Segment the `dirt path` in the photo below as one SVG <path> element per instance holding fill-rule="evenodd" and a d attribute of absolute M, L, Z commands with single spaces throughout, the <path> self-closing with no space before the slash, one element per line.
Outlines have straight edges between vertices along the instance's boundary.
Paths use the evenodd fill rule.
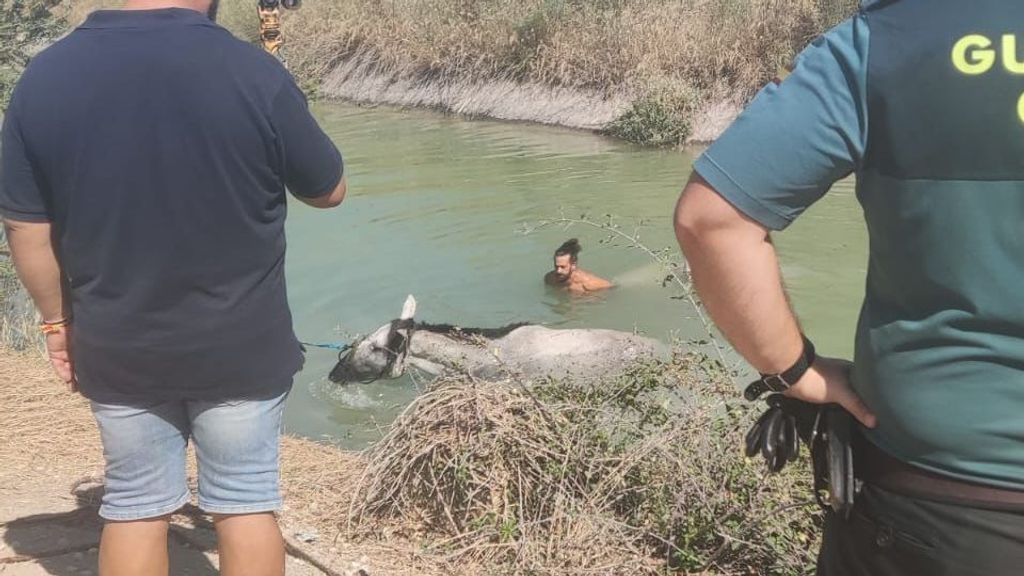
<path fill-rule="evenodd" d="M 68 392 L 51 376 L 47 364 L 37 358 L 0 350 L 0 463 L 0 576 L 83 576 L 97 574 L 97 548 L 102 524 L 96 513 L 102 490 L 102 453 L 95 424 L 84 399 Z M 288 576 L 432 575 L 445 573 L 418 556 L 414 547 L 406 543 L 349 544 L 342 536 L 349 494 L 364 465 L 358 455 L 292 437 L 285 439 L 282 454 L 282 486 L 287 504 L 281 515 L 282 529 L 289 541 Z M 218 574 L 214 533 L 208 518 L 191 506 L 174 517 L 170 542 L 173 575 L 205 576 Z"/>

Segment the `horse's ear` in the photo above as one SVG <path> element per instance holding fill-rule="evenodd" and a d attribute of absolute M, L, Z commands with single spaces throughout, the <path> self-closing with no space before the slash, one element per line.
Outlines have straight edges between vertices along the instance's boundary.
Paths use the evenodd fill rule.
<path fill-rule="evenodd" d="M 399 319 L 402 320 L 409 320 L 414 318 L 416 313 L 417 303 L 416 299 L 411 295 L 409 295 L 406 300 L 403 306 L 403 310 Z"/>

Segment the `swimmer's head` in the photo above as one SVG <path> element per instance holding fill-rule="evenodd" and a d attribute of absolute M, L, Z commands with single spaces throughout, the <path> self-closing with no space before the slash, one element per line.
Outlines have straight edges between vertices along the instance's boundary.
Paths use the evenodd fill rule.
<path fill-rule="evenodd" d="M 577 268 L 578 255 L 582 248 L 578 240 L 574 238 L 565 242 L 555 251 L 554 258 L 554 272 L 559 281 L 565 282 L 570 278 Z"/>

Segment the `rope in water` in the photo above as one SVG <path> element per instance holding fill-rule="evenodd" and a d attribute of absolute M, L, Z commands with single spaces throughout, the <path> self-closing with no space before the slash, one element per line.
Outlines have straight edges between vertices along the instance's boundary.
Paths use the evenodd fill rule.
<path fill-rule="evenodd" d="M 341 344 L 323 343 L 325 344 L 301 342 L 300 340 L 300 344 L 307 347 L 311 347 L 318 348 L 334 350 L 341 352 L 348 350 L 352 347 L 351 344 Z"/>

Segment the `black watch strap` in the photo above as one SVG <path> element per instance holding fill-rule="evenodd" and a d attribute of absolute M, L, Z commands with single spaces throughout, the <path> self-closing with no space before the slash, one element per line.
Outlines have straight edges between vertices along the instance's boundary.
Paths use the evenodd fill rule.
<path fill-rule="evenodd" d="M 761 374 L 759 379 L 749 384 L 743 393 L 747 401 L 754 401 L 767 392 L 782 393 L 801 379 L 816 359 L 814 346 L 806 336 L 802 336 L 804 348 L 799 358 L 793 366 L 779 374 Z"/>

